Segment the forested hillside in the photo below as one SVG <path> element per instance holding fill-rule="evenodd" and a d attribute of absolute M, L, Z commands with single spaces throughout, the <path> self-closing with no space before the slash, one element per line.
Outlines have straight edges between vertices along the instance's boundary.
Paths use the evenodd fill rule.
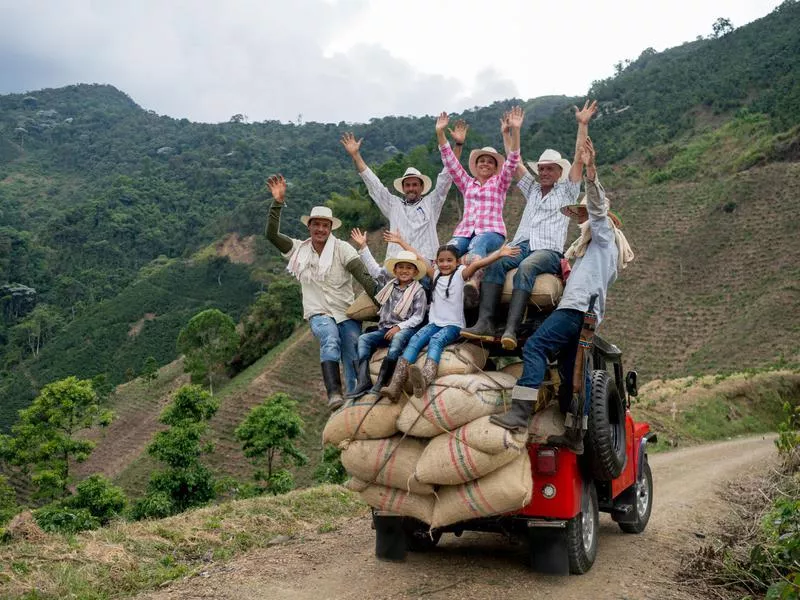
<path fill-rule="evenodd" d="M 365 138 L 361 153 L 387 182 L 411 162 L 433 176 L 440 167 L 431 117 L 390 117 L 359 124 L 249 122 L 235 114 L 228 123 L 202 124 L 156 115 L 111 86 L 77 85 L 0 97 L 0 414 L 2 430 L 43 384 L 70 374 L 89 378 L 103 373 L 113 385 L 141 372 L 143 360 L 152 355 L 161 365 L 175 358 L 177 331 L 200 309 L 216 306 L 238 320 L 281 273 L 277 257 L 262 241 L 255 244 L 255 261 L 237 265 L 204 250 L 227 234 L 258 235 L 263 229 L 268 201 L 262 182 L 271 172 L 282 171 L 291 183 L 286 232 L 300 235 L 299 216 L 311 205 L 329 201 L 348 223 L 376 227 L 379 222 L 338 139 L 347 130 Z M 596 82 L 588 94 L 600 101 L 601 113 L 591 126 L 605 182 L 622 217 L 638 258 L 613 289 L 604 331 L 627 352 L 628 362 L 649 375 L 675 375 L 690 371 L 731 370 L 797 360 L 798 253 L 792 227 L 800 154 L 800 3 L 788 0 L 767 17 L 717 38 L 693 41 L 658 54 L 648 48 L 608 80 Z M 547 146 L 571 153 L 575 127 L 570 108 L 578 99 L 560 96 L 527 100 L 522 153 L 532 160 Z M 499 146 L 498 116 L 518 100 L 505 100 L 460 114 L 471 126 L 466 149 L 487 144 Z M 451 210 L 439 226 L 445 236 L 455 223 L 458 210 Z M 506 217 L 513 230 L 520 206 L 510 205 Z"/>

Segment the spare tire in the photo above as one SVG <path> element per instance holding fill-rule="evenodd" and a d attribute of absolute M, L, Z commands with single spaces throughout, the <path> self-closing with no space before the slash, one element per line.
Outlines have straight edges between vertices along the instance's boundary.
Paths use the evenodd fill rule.
<path fill-rule="evenodd" d="M 587 457 L 594 480 L 608 481 L 620 476 L 625 466 L 627 457 L 626 448 L 625 406 L 613 380 L 605 370 L 594 370 L 591 379 L 591 401 L 588 422 L 587 440 L 588 446 Z"/>

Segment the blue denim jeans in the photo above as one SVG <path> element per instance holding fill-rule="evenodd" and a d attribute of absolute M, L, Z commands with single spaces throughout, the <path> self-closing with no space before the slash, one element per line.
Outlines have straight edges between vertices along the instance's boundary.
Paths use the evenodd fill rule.
<path fill-rule="evenodd" d="M 409 341 L 419 328 L 418 327 L 402 329 L 396 333 L 391 340 L 386 340 L 384 336 L 389 328 L 380 328 L 374 331 L 363 334 L 359 337 L 358 344 L 358 356 L 359 362 L 369 358 L 378 348 L 389 347 L 387 358 L 391 360 L 397 360 L 407 345 Z"/>
<path fill-rule="evenodd" d="M 483 281 L 500 285 L 504 284 L 507 272 L 517 267 L 513 282 L 513 288 L 532 292 L 536 277 L 541 274 L 548 273 L 558 275 L 561 270 L 560 261 L 562 257 L 560 253 L 550 250 L 538 250 L 530 251 L 528 242 L 519 243 L 521 251 L 517 257 L 504 257 L 490 265 L 486 269 Z"/>
<path fill-rule="evenodd" d="M 357 377 L 357 371 L 356 367 L 358 338 L 361 332 L 361 322 L 350 319 L 337 323 L 332 317 L 325 315 L 314 315 L 308 320 L 313 334 L 318 340 L 320 344 L 320 361 L 341 361 L 344 368 L 344 381 L 346 393 L 350 393 L 355 389 Z"/>
<path fill-rule="evenodd" d="M 504 236 L 496 232 L 487 232 L 467 237 L 458 236 L 451 239 L 447 244 L 456 246 L 459 258 L 468 252 L 483 258 L 501 247 L 505 240 Z"/>
<path fill-rule="evenodd" d="M 515 385 L 519 386 L 539 389 L 545 376 L 548 364 L 548 358 L 558 356 L 559 362 L 559 372 L 563 385 L 559 391 L 559 401 L 562 414 L 568 411 L 571 398 L 571 386 L 578 343 L 583 322 L 584 312 L 572 309 L 554 310 L 527 341 L 523 348 L 523 373 Z"/>
<path fill-rule="evenodd" d="M 453 325 L 442 327 L 430 323 L 421 328 L 411 339 L 408 344 L 402 356 L 410 363 L 414 363 L 427 343 L 427 358 L 432 360 L 438 364 L 445 347 L 459 339 L 461 328 Z"/>

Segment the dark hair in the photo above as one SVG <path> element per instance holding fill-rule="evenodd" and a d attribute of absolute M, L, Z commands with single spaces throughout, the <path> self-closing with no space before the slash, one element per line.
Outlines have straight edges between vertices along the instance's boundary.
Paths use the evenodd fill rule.
<path fill-rule="evenodd" d="M 449 244 L 440 246 L 437 250 L 436 257 L 438 257 L 443 252 L 451 252 L 457 260 L 459 257 L 458 249 L 455 245 Z M 442 275 L 440 271 L 436 276 L 431 287 L 431 302 L 435 297 L 434 293 L 439 279 Z M 449 276 L 449 277 L 445 291 L 445 295 L 449 300 L 449 288 L 452 282 L 453 277 L 457 271 L 457 267 Z"/>

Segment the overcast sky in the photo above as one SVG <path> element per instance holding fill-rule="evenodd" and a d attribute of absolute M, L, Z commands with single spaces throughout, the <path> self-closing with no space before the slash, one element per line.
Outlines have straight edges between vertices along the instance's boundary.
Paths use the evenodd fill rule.
<path fill-rule="evenodd" d="M 648 46 L 659 51 L 710 34 L 717 17 L 729 18 L 735 28 L 768 14 L 781 0 L 562 0 L 550 3 L 533 0 L 0 0 L 0 93 L 22 92 L 77 83 L 110 83 L 131 96 L 142 107 L 175 117 L 208 122 L 227 121 L 232 114 L 243 113 L 251 122 L 269 119 L 333 122 L 348 121 L 361 122 L 387 115 L 420 115 L 461 110 L 514 96 L 526 99 L 549 94 L 584 95 L 592 81 L 610 76 L 617 61 L 636 57 Z"/>

